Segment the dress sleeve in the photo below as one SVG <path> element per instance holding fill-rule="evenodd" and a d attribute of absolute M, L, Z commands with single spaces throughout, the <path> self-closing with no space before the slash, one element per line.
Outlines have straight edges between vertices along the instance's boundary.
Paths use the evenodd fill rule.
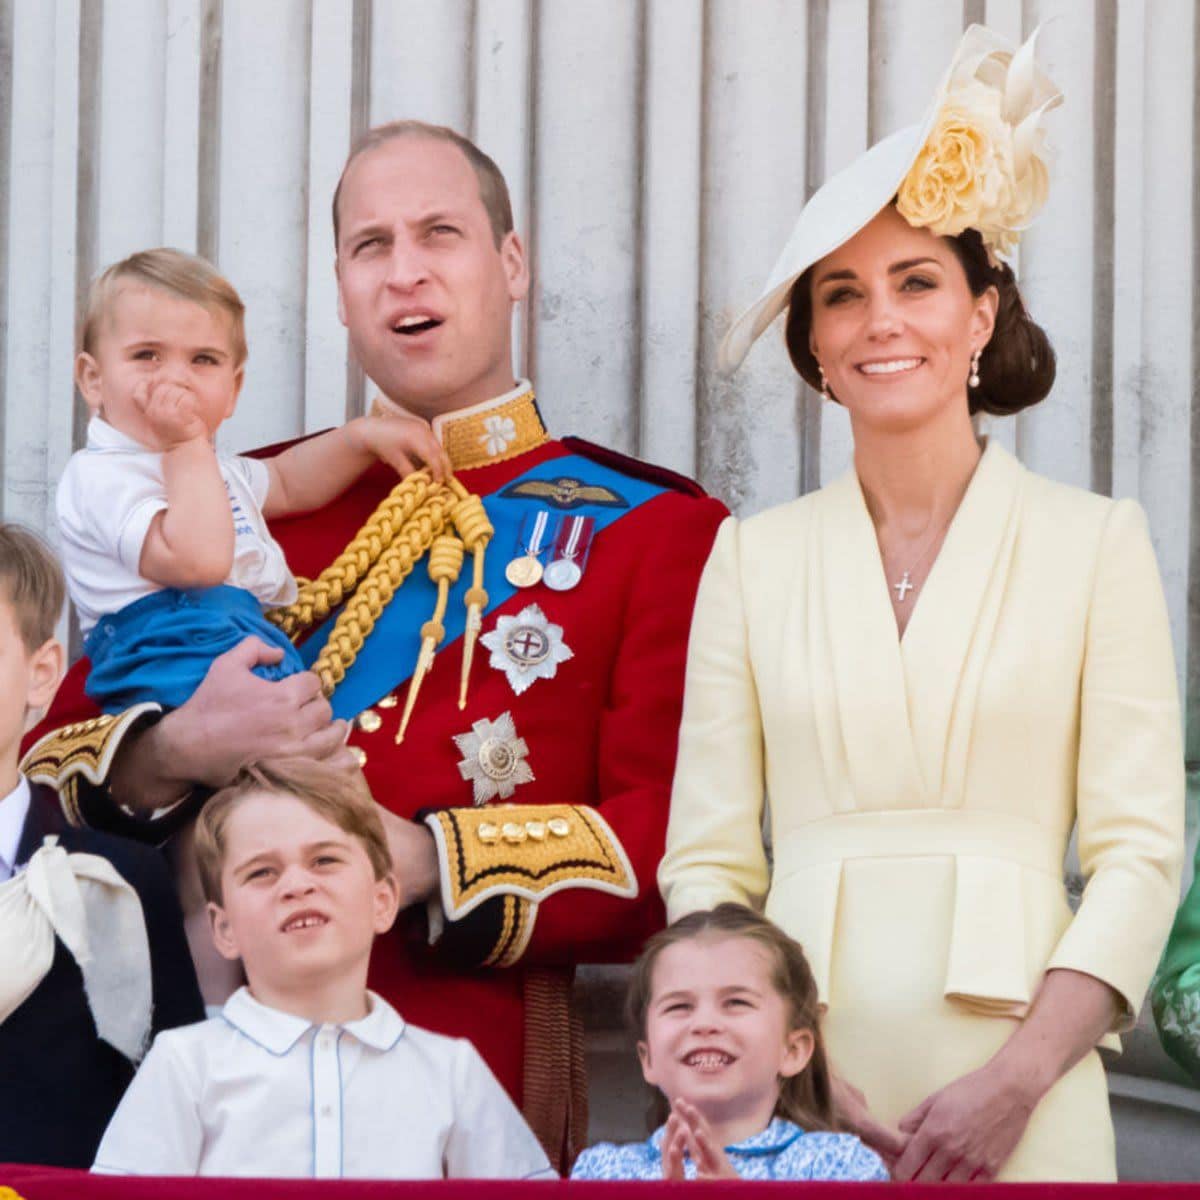
<path fill-rule="evenodd" d="M 1200 862 L 1197 874 L 1176 916 L 1163 958 L 1151 988 L 1151 1004 L 1163 1047 L 1174 1060 L 1200 1082 Z"/>
<path fill-rule="evenodd" d="M 445 1170 L 447 1178 L 552 1179 L 557 1176 L 532 1131 L 471 1043 L 465 1040 L 456 1040 L 453 1073 L 455 1120 L 446 1143 Z"/>
<path fill-rule="evenodd" d="M 199 1107 L 199 1081 L 192 1066 L 169 1038 L 159 1037 L 140 1067 L 109 1124 L 99 1146 L 92 1170 L 97 1173 L 112 1174 L 195 1176 L 199 1170 L 204 1136 Z"/>
<path fill-rule="evenodd" d="M 1081 687 L 1077 790 L 1078 852 L 1087 883 L 1079 910 L 1058 943 L 1046 969 L 1065 968 L 1087 973 L 1109 984 L 1121 997 L 1124 1009 L 1116 1029 L 1131 1027 L 1157 962 L 1177 903 L 1184 835 L 1184 762 L 1174 660 L 1164 595 L 1143 511 L 1128 499 L 1112 507 L 1099 552 L 1089 613 Z"/>
<path fill-rule="evenodd" d="M 740 528 L 732 517 L 722 525 L 701 580 L 689 644 L 683 714 L 667 835 L 667 849 L 657 876 L 670 919 L 729 900 L 758 907 L 768 891 L 769 873 L 762 833 L 763 799 L 763 735 L 757 692 L 749 653 L 747 621 L 742 582 Z"/>

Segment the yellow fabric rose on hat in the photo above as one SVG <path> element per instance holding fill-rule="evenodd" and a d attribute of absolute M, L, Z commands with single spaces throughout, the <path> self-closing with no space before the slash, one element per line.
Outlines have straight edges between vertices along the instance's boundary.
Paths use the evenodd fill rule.
<path fill-rule="evenodd" d="M 1061 101 L 1061 93 L 1038 69 L 1033 57 L 1034 36 L 1014 54 L 1001 49 L 987 31 L 974 26 L 965 41 L 979 42 L 954 65 L 925 142 L 897 193 L 897 209 L 912 224 L 949 237 L 974 227 L 980 233 L 992 259 L 1011 256 L 1022 233 L 1046 201 L 1049 177 L 1042 117 Z"/>
<path fill-rule="evenodd" d="M 947 96 L 932 131 L 898 192 L 897 210 L 911 224 L 944 236 L 953 236 L 971 227 L 978 230 L 991 250 L 1006 256 L 1016 247 L 1018 233 L 1030 214 L 1015 194 L 1012 129 L 1003 117 L 1001 96 L 996 90 L 974 81 Z"/>

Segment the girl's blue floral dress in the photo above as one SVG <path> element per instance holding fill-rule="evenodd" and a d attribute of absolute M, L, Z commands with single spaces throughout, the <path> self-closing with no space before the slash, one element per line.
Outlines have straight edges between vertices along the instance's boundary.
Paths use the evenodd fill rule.
<path fill-rule="evenodd" d="M 851 1133 L 807 1132 L 785 1119 L 774 1118 L 765 1130 L 725 1149 L 731 1164 L 742 1179 L 757 1180 L 887 1181 L 890 1177 L 880 1157 Z M 662 1178 L 661 1148 L 666 1126 L 658 1128 L 645 1142 L 624 1144 L 602 1143 L 584 1150 L 574 1165 L 570 1178 L 585 1180 L 656 1180 Z M 695 1176 L 695 1165 L 685 1158 L 685 1173 L 689 1179 Z"/>

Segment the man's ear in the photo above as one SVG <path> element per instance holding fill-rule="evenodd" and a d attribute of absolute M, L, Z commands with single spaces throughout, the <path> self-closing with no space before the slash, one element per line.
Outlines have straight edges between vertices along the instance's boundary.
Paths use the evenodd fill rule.
<path fill-rule="evenodd" d="M 340 275 L 340 270 L 339 259 L 335 252 L 334 267 L 336 284 L 337 300 L 337 313 L 339 321 L 343 326 L 347 326 L 347 321 L 346 310 L 342 293 L 342 283 Z"/>
<path fill-rule="evenodd" d="M 102 406 L 101 372 L 98 364 L 91 354 L 82 351 L 77 357 L 75 363 L 75 378 L 76 384 L 88 407 L 93 413 L 98 413 Z"/>
<path fill-rule="evenodd" d="M 812 1057 L 815 1047 L 815 1039 L 813 1031 L 809 1029 L 797 1029 L 789 1032 L 786 1037 L 783 1057 L 779 1071 L 780 1076 L 785 1077 L 795 1076 L 805 1069 Z"/>
<path fill-rule="evenodd" d="M 391 928 L 396 918 L 400 904 L 400 895 L 399 886 L 394 874 L 389 873 L 375 882 L 374 907 L 374 930 L 377 935 L 385 933 Z"/>
<path fill-rule="evenodd" d="M 519 235 L 514 231 L 509 231 L 502 240 L 499 251 L 508 283 L 509 298 L 515 303 L 522 301 L 528 293 L 530 282 L 529 270 L 524 247 Z"/>
<path fill-rule="evenodd" d="M 40 721 L 49 707 L 65 672 L 65 651 L 62 643 L 52 636 L 29 656 L 25 706 L 24 731 L 28 732 Z"/>
<path fill-rule="evenodd" d="M 214 945 L 221 956 L 231 961 L 240 960 L 241 954 L 231 924 L 223 907 L 213 902 L 208 902 L 206 907 L 209 917 Z"/>

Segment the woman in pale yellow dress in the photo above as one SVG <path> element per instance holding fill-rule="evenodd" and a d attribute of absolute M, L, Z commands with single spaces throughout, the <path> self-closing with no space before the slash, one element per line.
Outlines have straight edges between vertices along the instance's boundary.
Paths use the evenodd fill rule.
<path fill-rule="evenodd" d="M 1060 97 L 1032 59 L 976 27 L 969 31 L 925 123 L 884 140 L 824 187 L 807 205 L 762 298 L 733 328 L 722 351 L 731 366 L 785 307 L 788 348 L 800 373 L 850 412 L 855 468 L 821 491 L 721 530 L 702 581 L 693 624 L 675 790 L 660 882 L 671 918 L 730 899 L 761 907 L 806 947 L 827 1009 L 824 1027 L 851 1123 L 889 1156 L 898 1179 L 1115 1179 L 1113 1133 L 1098 1045 L 1113 1045 L 1135 1017 L 1175 909 L 1182 849 L 1183 761 L 1173 659 L 1162 588 L 1141 509 L 1034 476 L 997 444 L 976 441 L 971 413 L 1011 413 L 1044 397 L 1054 379 L 1053 351 L 1022 305 L 1011 271 L 1000 262 L 1045 197 L 1040 118 Z M 1063 888 L 1063 857 L 1074 826 L 1087 889 L 1073 915 Z"/>

